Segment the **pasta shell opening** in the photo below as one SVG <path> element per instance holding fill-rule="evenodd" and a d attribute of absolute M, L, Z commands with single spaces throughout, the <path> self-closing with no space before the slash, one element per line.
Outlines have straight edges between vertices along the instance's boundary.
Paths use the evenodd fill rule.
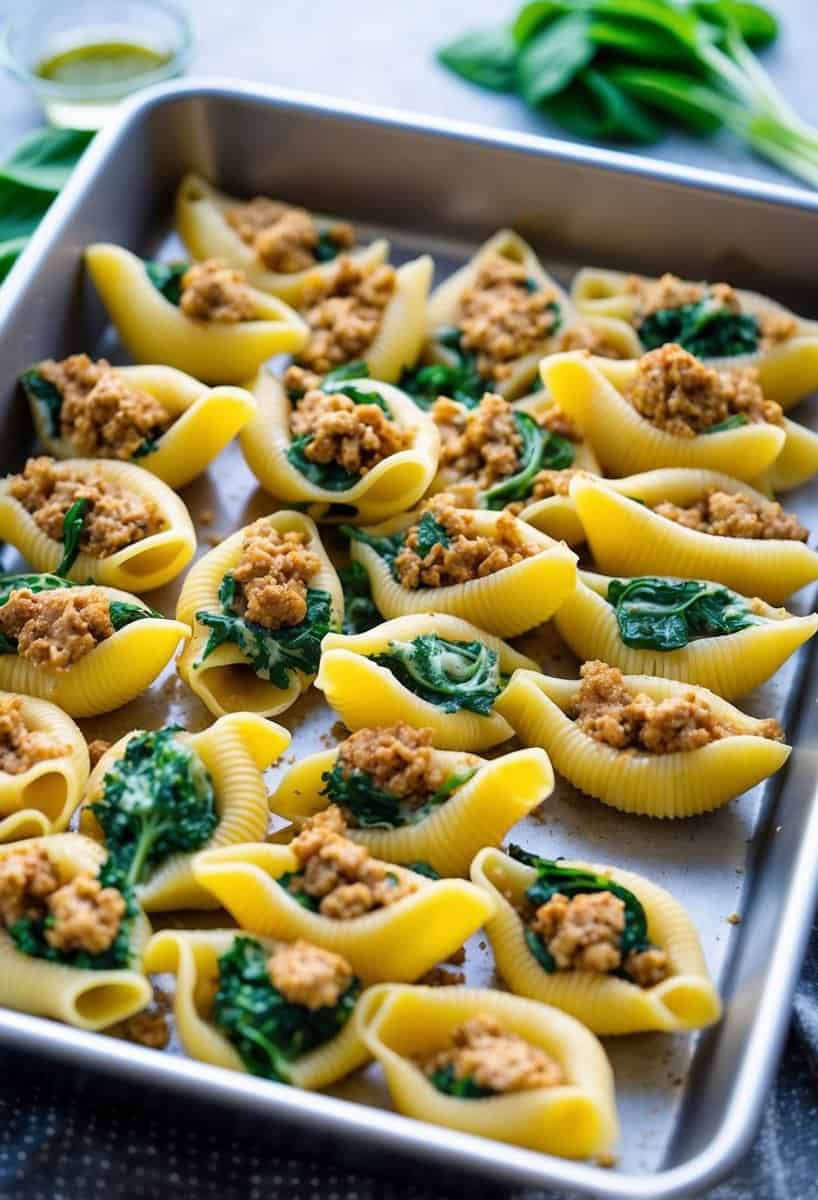
<path fill-rule="evenodd" d="M 150 998 L 150 989 L 147 981 L 142 982 L 138 978 L 131 981 L 108 981 L 100 983 L 91 982 L 75 992 L 72 1005 L 76 1018 L 76 1024 L 92 1029 L 98 1029 L 118 1022 L 138 1011 L 148 1003 Z"/>
<path fill-rule="evenodd" d="M 56 821 L 64 810 L 68 796 L 68 783 L 64 774 L 59 771 L 47 771 L 28 783 L 22 792 L 22 807 L 32 808 L 43 814 L 51 824 Z"/>
<path fill-rule="evenodd" d="M 229 712 L 238 710 L 271 716 L 273 711 L 280 711 L 290 703 L 288 693 L 275 688 L 267 681 L 259 677 L 249 664 L 237 662 L 218 666 L 200 668 L 197 672 L 199 688 L 202 698 L 209 696 L 214 707 L 210 711 Z"/>
<path fill-rule="evenodd" d="M 134 585 L 133 590 L 138 590 L 138 586 L 146 577 L 171 571 L 175 565 L 183 566 L 190 558 L 189 548 L 175 539 L 142 551 L 138 551 L 121 563 L 119 571 L 126 581 L 122 586 L 127 590 L 130 586 L 127 580 L 131 579 Z"/>
<path fill-rule="evenodd" d="M 711 986 L 705 986 L 704 982 L 688 977 L 684 977 L 677 980 L 670 979 L 661 991 L 660 998 L 662 1003 L 679 1022 L 681 1028 L 700 1028 L 708 1025 L 718 1018 L 720 1010 L 717 994 Z"/>

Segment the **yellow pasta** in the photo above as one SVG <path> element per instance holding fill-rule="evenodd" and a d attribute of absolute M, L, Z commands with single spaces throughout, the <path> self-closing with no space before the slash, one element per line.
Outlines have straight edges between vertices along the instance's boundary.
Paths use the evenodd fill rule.
<path fill-rule="evenodd" d="M 262 363 L 275 354 L 296 352 L 306 341 L 307 327 L 297 313 L 282 301 L 264 292 L 253 292 L 257 315 L 254 319 L 235 323 L 197 321 L 188 317 L 155 287 L 146 273 L 144 261 L 123 247 L 105 243 L 97 243 L 86 248 L 85 260 L 93 282 L 128 351 L 140 363 L 161 362 L 189 373 L 208 383 L 242 383 L 254 375 Z"/>
<path fill-rule="evenodd" d="M 7 931 L 0 928 L 0 1004 L 19 1011 L 53 1018 L 85 1030 L 100 1030 L 127 1018 L 146 1007 L 152 999 L 152 988 L 141 969 L 141 954 L 151 934 L 149 922 L 140 910 L 131 919 L 129 942 L 133 966 L 108 969 L 80 968 L 31 956 L 20 951 Z M 63 885 L 82 872 L 96 875 L 105 856 L 104 851 L 91 840 L 78 834 L 61 833 L 0 847 L 0 862 L 19 849 L 44 847 Z"/>
<path fill-rule="evenodd" d="M 533 628 L 549 618 L 574 590 L 576 581 L 576 556 L 564 545 L 516 521 L 524 542 L 538 547 L 538 552 L 496 572 L 458 584 L 439 587 L 406 588 L 394 578 L 390 565 L 372 546 L 356 539 L 351 542 L 351 558 L 363 565 L 368 574 L 376 607 L 387 618 L 432 612 L 450 614 L 468 621 L 489 633 L 505 637 L 515 636 Z M 406 530 L 419 521 L 418 513 L 407 513 L 369 528 L 365 532 L 375 537 L 387 536 Z M 484 510 L 469 510 L 477 536 L 494 538 L 500 514 Z"/>
<path fill-rule="evenodd" d="M 764 619 L 737 631 L 717 636 L 696 637 L 683 647 L 667 651 L 629 646 L 623 641 L 614 607 L 607 600 L 609 577 L 582 570 L 575 591 L 555 615 L 554 622 L 560 635 L 581 660 L 602 660 L 628 674 L 653 675 L 701 685 L 728 699 L 746 694 L 771 677 L 788 658 L 818 631 L 818 614 L 798 616 L 755 600 L 751 611 Z"/>
<path fill-rule="evenodd" d="M 490 898 L 470 883 L 459 879 L 431 880 L 397 865 L 389 864 L 390 874 L 415 880 L 418 889 L 390 905 L 347 919 L 333 919 L 304 908 L 278 880 L 288 872 L 298 871 L 298 858 L 288 846 L 259 842 L 202 852 L 194 858 L 193 869 L 197 881 L 210 891 L 243 929 L 252 929 L 260 935 L 287 939 L 300 938 L 342 955 L 365 984 L 387 980 L 413 981 L 451 954 L 489 918 L 494 906 Z"/>
<path fill-rule="evenodd" d="M 243 388 L 228 386 L 209 388 L 184 372 L 165 365 L 141 365 L 112 368 L 124 384 L 136 391 L 145 392 L 159 400 L 173 419 L 173 423 L 156 441 L 156 448 L 139 457 L 138 464 L 176 490 L 184 487 L 203 471 L 256 412 L 253 396 Z M 49 453 L 60 459 L 70 459 L 77 453 L 69 438 L 54 434 L 42 406 L 29 390 L 29 401 L 37 436 Z"/>
<path fill-rule="evenodd" d="M 192 558 L 196 548 L 195 530 L 185 505 L 172 489 L 155 476 L 133 464 L 111 460 L 73 459 L 66 464 L 81 478 L 101 479 L 108 484 L 134 495 L 159 510 L 162 528 L 102 558 L 82 550 L 64 576 L 79 582 L 93 582 L 136 592 L 144 592 L 160 587 L 175 577 Z M 63 559 L 63 543 L 53 539 L 40 529 L 31 513 L 10 492 L 9 477 L 0 481 L 0 538 L 15 546 L 37 572 L 54 571 Z"/>
<path fill-rule="evenodd" d="M 239 562 L 247 527 L 239 530 L 201 558 L 187 575 L 177 604 L 177 618 L 192 630 L 192 636 L 178 660 L 177 667 L 180 675 L 214 716 L 245 710 L 268 718 L 284 711 L 310 686 L 313 677 L 300 670 L 288 671 L 289 687 L 279 688 L 272 681 L 257 674 L 250 660 L 235 642 L 224 642 L 204 658 L 210 630 L 195 616 L 200 612 L 220 613 L 219 590 L 224 578 Z M 322 564 L 319 572 L 310 582 L 310 587 L 330 594 L 332 623 L 339 627 L 343 614 L 343 594 L 337 574 L 323 546 L 316 526 L 309 517 L 294 511 L 279 511 L 263 519 L 279 532 L 297 531 L 307 535 L 306 548 L 318 556 Z"/>
<path fill-rule="evenodd" d="M 299 307 L 303 299 L 305 282 L 319 274 L 325 276 L 332 271 L 333 261 L 289 273 L 274 272 L 267 268 L 252 246 L 245 243 L 225 218 L 226 211 L 243 202 L 220 191 L 196 173 L 188 173 L 180 183 L 176 198 L 176 227 L 193 259 L 218 258 L 243 272 L 254 287 L 277 296 L 295 307 Z M 379 265 L 388 259 L 389 243 L 384 239 L 378 239 L 366 246 L 343 252 L 361 265 Z M 315 217 L 320 232 L 333 224 L 329 218 Z"/>
<path fill-rule="evenodd" d="M 0 653 L 0 688 L 33 696 L 56 704 L 72 717 L 90 717 L 114 710 L 129 702 L 146 689 L 172 658 L 179 641 L 190 637 L 190 630 L 185 624 L 152 614 L 123 626 L 65 669 L 57 669 L 10 652 Z M 150 612 L 134 595 L 112 588 L 103 588 L 108 600 Z M 31 576 L 20 576 L 24 588 Z"/>
<path fill-rule="evenodd" d="M 174 737 L 198 756 L 210 776 L 218 822 L 206 848 L 213 848 L 265 838 L 268 821 L 268 800 L 262 772 L 273 764 L 290 743 L 290 735 L 287 730 L 252 713 L 234 713 L 220 718 L 208 728 L 196 734 L 180 732 Z M 144 911 L 149 912 L 177 909 L 209 909 L 218 907 L 212 895 L 195 882 L 191 866 L 193 853 L 174 853 L 150 872 L 144 880 L 136 885 L 136 892 Z M 135 731 L 118 740 L 99 760 L 89 780 L 81 817 L 81 830 L 101 842 L 104 836 L 90 805 L 104 803 L 105 776 L 123 755 L 129 742 L 139 731 Z"/>
<path fill-rule="evenodd" d="M 737 732 L 692 749 L 662 754 L 617 749 L 586 734 L 569 715 L 579 693 L 579 681 L 549 677 L 533 671 L 517 671 L 496 704 L 499 712 L 504 715 L 524 744 L 544 747 L 558 772 L 578 789 L 621 811 L 662 818 L 687 817 L 714 810 L 781 769 L 790 754 L 790 747 L 760 734 L 765 722 L 750 717 L 705 688 L 645 675 L 624 676 L 624 682 L 634 694 L 644 694 L 656 702 L 693 693 L 720 721 Z"/>
<path fill-rule="evenodd" d="M 356 1019 L 363 1039 L 383 1069 L 395 1107 L 407 1116 L 561 1157 L 578 1159 L 611 1154 L 618 1132 L 612 1071 L 601 1043 L 577 1021 L 554 1008 L 490 989 L 457 987 L 441 989 L 384 984 L 367 991 L 361 999 Z M 565 1081 L 558 1085 L 473 1099 L 455 1097 L 438 1091 L 416 1063 L 416 1057 L 428 1057 L 447 1046 L 455 1029 L 479 1014 L 493 1015 L 503 1030 L 546 1052 L 561 1068 Z"/>
<path fill-rule="evenodd" d="M 683 906 L 664 890 L 641 876 L 621 869 L 560 860 L 559 867 L 586 869 L 606 877 L 634 893 L 645 911 L 648 940 L 667 954 L 672 972 L 662 982 L 646 988 L 612 974 L 570 970 L 545 971 L 526 945 L 524 926 L 515 905 L 523 902 L 525 890 L 536 881 L 537 871 L 489 847 L 475 857 L 471 877 L 495 902 L 495 913 L 486 926 L 499 972 L 508 986 L 516 994 L 554 1006 L 575 1017 L 592 1032 L 602 1036 L 656 1030 L 670 1032 L 702 1028 L 717 1021 L 722 1013 L 719 997 L 709 975 L 695 927 Z"/>
<path fill-rule="evenodd" d="M 372 855 L 392 862 L 426 862 L 443 876 L 466 876 L 473 856 L 484 845 L 499 845 L 510 828 L 549 796 L 553 788 L 553 773 L 547 755 L 539 748 L 516 751 L 489 761 L 459 752 L 437 751 L 434 757 L 450 777 L 465 774 L 468 778 L 448 799 L 415 823 L 391 828 L 348 828 L 347 837 L 367 847 Z M 332 803 L 324 788 L 323 776 L 335 766 L 339 751 L 331 749 L 302 759 L 289 770 L 269 802 L 273 812 L 299 824 Z"/>
<path fill-rule="evenodd" d="M 596 565 L 608 575 L 670 574 L 683 578 L 715 580 L 746 596 L 760 596 L 772 604 L 780 604 L 792 593 L 818 577 L 818 554 L 801 541 L 719 536 L 691 529 L 659 515 L 646 506 L 664 499 L 681 506 L 691 505 L 710 488 L 745 495 L 760 502 L 766 498 L 742 482 L 711 472 L 687 470 L 666 470 L 647 473 L 653 477 L 640 489 L 622 493 L 620 480 L 616 488 L 588 477 L 573 479 L 569 492 L 585 532 Z"/>
<path fill-rule="evenodd" d="M 713 364 L 724 369 L 746 366 L 757 366 L 765 395 L 787 408 L 818 387 L 818 323 L 795 316 L 797 328 L 794 336 L 752 354 L 712 359 Z M 585 268 L 577 273 L 572 284 L 571 295 L 579 311 L 588 316 L 604 316 L 632 324 L 637 316 L 638 303 L 637 294 L 627 288 L 628 273 L 591 268 Z M 768 297 L 743 289 L 735 289 L 742 311 L 754 316 L 769 312 L 787 317 L 794 317 L 788 310 Z"/>
<path fill-rule="evenodd" d="M 535 664 L 505 643 L 457 617 L 430 613 L 398 617 L 359 635 L 327 634 L 323 642 L 320 667 L 315 683 L 351 731 L 367 726 L 396 724 L 402 720 L 416 727 L 433 728 L 435 745 L 454 750 L 482 750 L 506 740 L 513 733 L 508 723 L 494 708 L 486 715 L 464 707 L 456 711 L 446 711 L 442 706 L 424 699 L 400 682 L 388 668 L 372 661 L 372 656 L 388 652 L 392 642 L 408 642 L 424 635 L 435 635 L 449 641 L 467 643 L 479 642 L 497 655 L 500 673 L 505 676 L 518 667 L 534 668 Z"/>
<path fill-rule="evenodd" d="M 58 706 L 27 696 L 15 696 L 11 693 L 0 692 L 0 702 L 19 699 L 22 718 L 29 732 L 45 735 L 62 751 L 58 756 L 41 758 L 24 770 L 12 773 L 0 768 L 0 843 L 62 832 L 67 828 L 70 818 L 80 802 L 88 778 L 89 762 L 86 741 L 75 724 Z"/>
<path fill-rule="evenodd" d="M 780 453 L 765 473 L 758 479 L 753 481 L 756 487 L 763 491 L 769 490 L 775 493 L 789 491 L 810 481 L 818 471 L 818 434 L 791 420 L 784 418 L 783 425 L 786 440 Z"/>
<path fill-rule="evenodd" d="M 247 463 L 263 487 L 278 500 L 306 505 L 311 514 L 320 519 L 331 512 L 334 505 L 340 505 L 344 513 L 361 520 L 378 521 L 414 506 L 430 485 L 437 467 L 439 436 L 435 425 L 401 390 L 389 384 L 366 378 L 334 385 L 341 388 L 352 383 L 357 390 L 369 393 L 385 402 L 391 417 L 400 429 L 411 433 L 410 445 L 376 464 L 350 487 L 343 490 L 328 489 L 311 482 L 287 457 L 293 440 L 290 430 L 290 402 L 280 381 L 267 370 L 261 370 L 252 386 L 257 406 L 257 414 L 240 434 L 240 444 Z"/>
<path fill-rule="evenodd" d="M 637 361 L 618 362 L 571 352 L 547 357 L 541 364 L 542 378 L 557 403 L 576 423 L 593 446 L 604 472 L 619 476 L 661 467 L 685 467 L 721 470 L 740 479 L 751 480 L 768 470 L 781 453 L 786 441 L 786 431 L 773 423 L 749 423 L 740 427 L 688 437 L 677 436 L 658 428 L 639 413 L 622 393 L 639 369 Z"/>

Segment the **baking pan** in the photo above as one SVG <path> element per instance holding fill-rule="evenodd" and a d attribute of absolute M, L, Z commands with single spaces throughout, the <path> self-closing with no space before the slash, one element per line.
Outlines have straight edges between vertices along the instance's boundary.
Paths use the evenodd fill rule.
<path fill-rule="evenodd" d="M 237 194 L 267 193 L 354 221 L 364 235 L 390 235 L 397 261 L 429 249 L 442 277 L 498 226 L 510 225 L 532 242 L 562 282 L 583 262 L 720 279 L 769 292 L 805 315 L 818 316 L 818 202 L 812 195 L 521 135 L 508 135 L 237 84 L 187 82 L 145 92 L 97 139 L 0 292 L 0 467 L 18 467 L 31 446 L 31 428 L 14 377 L 32 361 L 82 350 L 124 360 L 82 270 L 82 250 L 89 241 L 116 241 L 146 255 L 179 253 L 171 231 L 172 196 L 183 171 L 194 169 Z M 613 1171 L 557 1159 L 402 1118 L 389 1110 L 374 1067 L 327 1095 L 308 1093 L 0 1009 L 0 1042 L 139 1081 L 157 1091 L 219 1101 L 273 1123 L 296 1123 L 319 1138 L 361 1143 L 375 1166 L 388 1153 L 514 1185 L 555 1186 L 572 1194 L 633 1200 L 690 1196 L 724 1177 L 751 1142 L 778 1061 L 818 889 L 818 660 L 805 649 L 742 706 L 783 721 L 795 750 L 784 772 L 717 813 L 674 823 L 625 816 L 560 785 L 542 820 L 521 822 L 513 838 L 545 855 L 563 854 L 638 870 L 671 890 L 690 910 L 727 1005 L 721 1024 L 699 1036 L 640 1035 L 605 1041 L 615 1069 L 622 1134 L 619 1163 Z M 199 538 L 228 532 L 270 508 L 234 445 L 183 495 L 195 518 L 208 508 L 214 516 Z M 148 694 L 113 715 L 83 724 L 92 736 L 110 736 L 170 718 L 201 728 L 208 716 L 170 671 Z M 334 719 L 315 692 L 284 715 L 297 756 L 314 751 Z M 524 643 L 548 668 L 568 676 L 576 671 L 572 657 L 548 632 Z M 480 935 L 468 946 L 468 981 L 491 983 L 493 967 Z M 787 498 L 803 520 L 818 519 L 818 488 L 810 486 Z M 172 590 L 151 594 L 151 603 L 170 613 L 174 597 Z M 800 595 L 790 606 L 797 612 L 812 608 L 812 595 Z M 798 415 L 815 426 L 808 402 Z M 7 553 L 2 566 L 13 570 L 19 560 Z"/>

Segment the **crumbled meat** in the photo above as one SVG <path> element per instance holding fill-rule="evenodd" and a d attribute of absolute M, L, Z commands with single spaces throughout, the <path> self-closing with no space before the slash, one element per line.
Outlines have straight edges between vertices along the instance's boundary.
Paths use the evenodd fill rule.
<path fill-rule="evenodd" d="M 744 493 L 729 493 L 711 486 L 699 499 L 687 506 L 680 506 L 665 500 L 653 509 L 657 514 L 687 528 L 717 536 L 766 540 L 775 539 L 806 541 L 810 533 L 794 514 L 786 513 L 778 502 L 754 498 Z"/>
<path fill-rule="evenodd" d="M 109 599 L 101 588 L 90 587 L 59 589 L 34 593 L 27 589 L 15 590 L 0 610 L 0 632 L 17 642 L 17 654 L 37 665 L 57 670 L 68 669 L 114 632 L 109 613 Z"/>
<path fill-rule="evenodd" d="M 234 611 L 254 623 L 272 629 L 298 624 L 306 618 L 308 585 L 321 568 L 321 560 L 315 552 L 308 548 L 308 536 L 298 531 L 280 532 L 262 518 L 248 528 L 243 540 L 240 560 L 233 572 L 236 589 L 233 605 Z"/>
<path fill-rule="evenodd" d="M 167 1013 L 158 1008 L 148 1008 L 105 1029 L 106 1034 L 116 1036 L 146 1047 L 161 1050 L 167 1046 L 170 1039 L 170 1030 Z"/>
<path fill-rule="evenodd" d="M 644 693 L 633 694 L 619 670 L 599 661 L 583 664 L 580 673 L 582 680 L 572 714 L 580 729 L 590 737 L 617 750 L 636 750 L 658 755 L 692 750 L 737 733 L 737 729 L 717 716 L 704 697 L 692 690 L 656 702 Z M 753 731 L 756 735 L 778 740 L 783 736 L 777 722 L 769 719 Z"/>
<path fill-rule="evenodd" d="M 79 499 L 87 499 L 79 545 L 81 550 L 97 558 L 106 557 L 161 530 L 164 523 L 161 512 L 153 500 L 145 498 L 105 479 L 99 471 L 79 472 L 67 464 L 59 464 L 47 456 L 27 460 L 23 473 L 10 477 L 9 493 L 20 502 L 46 536 L 55 541 L 62 541 L 64 518 L 69 508 Z"/>
<path fill-rule="evenodd" d="M 714 300 L 720 306 L 735 314 L 742 313 L 741 299 L 733 288 L 726 283 L 706 284 L 685 281 L 669 273 L 655 280 L 633 275 L 625 281 L 624 291 L 637 297 L 638 310 L 635 322 L 637 328 L 647 317 L 660 310 L 677 308 L 698 302 L 706 297 Z M 799 321 L 790 314 L 776 309 L 767 309 L 754 314 L 758 324 L 760 349 L 767 349 L 798 334 Z"/>
<path fill-rule="evenodd" d="M 358 404 L 341 392 L 325 393 L 319 390 L 310 390 L 298 401 L 291 413 L 291 427 L 294 437 L 311 436 L 304 449 L 305 458 L 320 464 L 337 463 L 352 476 L 363 476 L 384 459 L 408 447 L 412 432 L 400 428 L 377 404 Z"/>
<path fill-rule="evenodd" d="M 582 436 L 574 422 L 558 405 L 553 405 L 536 416 L 537 424 L 549 432 L 560 436 L 574 443 L 582 442 Z"/>
<path fill-rule="evenodd" d="M 511 405 L 499 395 L 487 392 L 476 408 L 468 410 L 461 405 L 444 397 L 438 399 L 432 409 L 432 416 L 441 434 L 440 467 L 451 471 L 459 477 L 472 479 L 481 489 L 487 489 L 499 480 L 515 473 L 519 468 L 519 457 L 522 441 Z"/>
<path fill-rule="evenodd" d="M 576 468 L 567 468 L 560 470 L 542 469 L 533 479 L 531 492 L 527 504 L 554 496 L 569 496 L 571 480 L 585 473 L 581 470 Z"/>
<path fill-rule="evenodd" d="M 125 901 L 118 888 L 102 887 L 99 880 L 83 872 L 48 896 L 46 903 L 49 911 L 49 918 L 45 932 L 46 939 L 50 946 L 65 953 L 84 951 L 89 954 L 100 954 L 110 948 L 118 933 L 126 908 Z"/>
<path fill-rule="evenodd" d="M 342 956 L 300 939 L 292 943 L 279 944 L 268 961 L 268 972 L 273 986 L 291 1003 L 304 1006 L 312 1011 L 335 1005 L 351 983 L 353 976 L 352 968 Z"/>
<path fill-rule="evenodd" d="M 299 363 L 321 375 L 339 365 L 360 358 L 375 340 L 386 308 L 395 293 L 397 278 L 395 269 L 388 264 L 374 265 L 357 263 L 347 255 L 337 259 L 332 271 L 311 281 L 305 292 L 305 318 L 310 329 L 309 341 L 299 354 Z"/>
<path fill-rule="evenodd" d="M 416 553 L 420 523 L 414 525 L 407 531 L 402 549 L 395 559 L 395 574 L 401 585 L 408 589 L 449 586 L 488 576 L 538 553 L 541 548 L 525 539 L 526 528 L 507 512 L 500 512 L 494 532 L 489 536 L 478 533 L 473 512 L 453 507 L 451 494 L 441 493 L 431 499 L 424 509 L 446 530 L 448 546 L 437 541 L 423 558 Z"/>
<path fill-rule="evenodd" d="M 500 254 L 486 258 L 472 285 L 465 289 L 461 297 L 461 315 L 459 323 L 462 348 L 477 353 L 477 369 L 484 378 L 500 381 L 511 376 L 514 362 L 523 356 L 542 349 L 560 322 L 560 312 L 556 292 L 550 287 L 532 286 L 524 266 Z"/>
<path fill-rule="evenodd" d="M 763 350 L 782 342 L 789 340 L 797 335 L 799 330 L 799 322 L 795 317 L 788 313 L 770 309 L 763 311 L 757 315 L 760 338 L 760 345 Z"/>
<path fill-rule="evenodd" d="M 101 759 L 110 748 L 112 744 L 109 740 L 99 738 L 91 740 L 88 744 L 88 749 L 90 764 L 93 769 Z"/>
<path fill-rule="evenodd" d="M 658 428 L 676 436 L 689 438 L 708 430 L 738 413 L 752 423 L 763 422 L 780 424 L 784 421 L 781 405 L 764 398 L 757 370 L 751 367 L 722 373 L 706 365 L 675 343 L 668 343 L 645 354 L 639 359 L 635 374 L 622 393 L 638 412 Z"/>
<path fill-rule="evenodd" d="M 670 972 L 670 967 L 667 954 L 654 946 L 642 950 L 630 952 L 626 957 L 623 965 L 626 973 L 637 986 L 647 988 L 654 986 L 664 980 Z"/>
<path fill-rule="evenodd" d="M 609 340 L 602 331 L 596 330 L 588 323 L 583 321 L 576 321 L 559 334 L 559 350 L 564 351 L 582 350 L 599 357 L 618 359 L 628 356 L 620 347 Z"/>
<path fill-rule="evenodd" d="M 441 1069 L 452 1068 L 456 1079 L 471 1079 L 478 1086 L 495 1093 L 511 1093 L 561 1085 L 566 1082 L 564 1072 L 558 1063 L 544 1051 L 515 1034 L 506 1032 L 494 1016 L 481 1011 L 452 1031 L 450 1047 L 431 1056 L 418 1064 L 429 1078 Z"/>
<path fill-rule="evenodd" d="M 30 730 L 26 724 L 23 712 L 23 700 L 17 696 L 0 697 L 0 773 L 15 775 L 24 773 L 38 762 L 64 756 L 71 752 L 71 746 L 59 743 L 49 732 Z"/>
<path fill-rule="evenodd" d="M 62 398 L 60 418 L 62 438 L 68 440 L 79 455 L 109 457 L 125 460 L 131 459 L 145 442 L 157 439 L 169 428 L 174 418 L 154 396 L 130 387 L 105 359 L 94 361 L 84 354 L 77 354 L 58 362 L 48 360 L 38 365 L 38 372 L 58 390 Z"/>
<path fill-rule="evenodd" d="M 0 919 L 5 927 L 9 928 L 23 917 L 35 917 L 41 914 L 46 898 L 60 887 L 59 876 L 45 848 L 41 845 L 20 846 L 0 859 Z"/>
<path fill-rule="evenodd" d="M 197 321 L 234 324 L 255 319 L 258 311 L 257 301 L 242 272 L 229 266 L 220 259 L 210 259 L 192 265 L 182 277 L 180 307 L 185 316 Z"/>
<path fill-rule="evenodd" d="M 289 844 L 299 863 L 299 871 L 293 875 L 289 885 L 292 891 L 302 891 L 320 901 L 319 912 L 330 919 L 347 920 L 395 903 L 416 891 L 419 885 L 417 881 L 399 868 L 372 858 L 366 848 L 351 841 L 345 836 L 347 827 L 340 809 L 332 805 L 306 820 L 300 834 Z"/>
<path fill-rule="evenodd" d="M 294 207 L 260 196 L 246 203 L 232 207 L 225 212 L 226 220 L 244 242 L 253 248 L 264 265 L 273 272 L 288 274 L 302 271 L 315 265 L 320 233 L 312 216 L 302 208 Z M 355 235 L 351 226 L 345 223 L 335 223 L 326 230 L 327 235 L 337 249 L 348 249 L 355 245 Z"/>
<path fill-rule="evenodd" d="M 350 735 L 340 746 L 337 763 L 344 778 L 348 779 L 353 772 L 362 772 L 369 777 L 376 788 L 419 806 L 441 787 L 446 777 L 446 770 L 440 764 L 433 746 L 433 729 L 416 729 L 403 721 L 391 727 L 364 728 Z"/>

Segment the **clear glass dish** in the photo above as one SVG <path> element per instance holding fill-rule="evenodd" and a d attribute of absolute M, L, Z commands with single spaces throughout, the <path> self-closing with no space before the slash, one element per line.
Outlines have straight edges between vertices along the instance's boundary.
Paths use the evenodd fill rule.
<path fill-rule="evenodd" d="M 85 129 L 98 129 L 122 99 L 139 89 L 182 74 L 190 59 L 193 43 L 192 29 L 186 12 L 169 0 L 58 0 L 37 0 L 20 8 L 4 28 L 3 45 L 4 65 L 36 94 L 49 121 L 54 125 Z M 77 80 L 46 78 L 40 72 L 45 64 L 79 59 L 83 47 L 122 47 L 120 62 L 107 79 L 103 68 L 98 73 L 102 78 Z M 134 49 L 133 70 L 128 67 L 127 47 Z M 155 66 L 147 60 L 153 55 Z M 138 68 L 139 51 L 143 52 Z"/>

